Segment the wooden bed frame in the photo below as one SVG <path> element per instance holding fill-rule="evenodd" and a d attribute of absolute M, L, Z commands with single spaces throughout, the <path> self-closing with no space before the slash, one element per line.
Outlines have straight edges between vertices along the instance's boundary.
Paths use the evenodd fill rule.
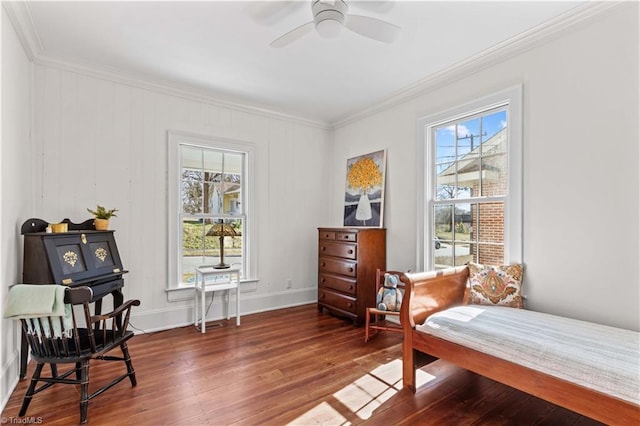
<path fill-rule="evenodd" d="M 469 272 L 467 266 L 438 271 L 409 274 L 402 274 L 401 279 L 405 285 L 405 293 L 400 315 L 404 332 L 403 349 L 403 385 L 415 392 L 417 360 L 418 351 L 456 364 L 461 367 L 599 421 L 609 424 L 640 424 L 640 406 L 604 393 L 599 392 L 486 354 L 415 330 L 416 324 L 422 324 L 429 315 L 456 305 L 462 304 Z"/>

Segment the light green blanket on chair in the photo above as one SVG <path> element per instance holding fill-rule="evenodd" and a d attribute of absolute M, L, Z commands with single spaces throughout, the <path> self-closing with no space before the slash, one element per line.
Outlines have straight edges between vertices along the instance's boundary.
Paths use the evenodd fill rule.
<path fill-rule="evenodd" d="M 66 287 L 59 285 L 42 285 L 16 284 L 10 288 L 4 316 L 5 318 L 20 319 L 24 319 L 46 317 L 52 317 L 50 321 L 53 329 L 53 335 L 56 337 L 63 337 L 63 328 L 58 317 L 62 317 L 65 331 L 70 331 L 72 327 L 71 305 L 64 303 L 65 291 Z M 48 338 L 49 330 L 45 330 Z M 71 337 L 65 333 L 64 337 Z"/>

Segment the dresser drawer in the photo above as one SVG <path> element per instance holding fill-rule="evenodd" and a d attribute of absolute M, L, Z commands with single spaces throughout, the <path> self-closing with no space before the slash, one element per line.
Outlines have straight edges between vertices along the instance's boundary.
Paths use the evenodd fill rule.
<path fill-rule="evenodd" d="M 356 298 L 341 294 L 322 288 L 320 288 L 318 292 L 318 303 L 329 305 L 334 308 L 353 313 L 356 313 Z"/>
<path fill-rule="evenodd" d="M 342 292 L 354 295 L 356 294 L 356 289 L 357 281 L 354 279 L 345 278 L 321 273 L 319 276 L 319 286 L 321 287 L 334 289 Z"/>
<path fill-rule="evenodd" d="M 356 242 L 357 240 L 357 236 L 358 234 L 354 232 L 336 232 L 335 234 L 335 238 L 337 241 L 341 241 Z"/>
<path fill-rule="evenodd" d="M 336 232 L 334 231 L 321 231 L 319 234 L 319 239 L 322 240 L 335 240 L 336 238 Z"/>
<path fill-rule="evenodd" d="M 319 253 L 322 257 L 322 255 L 341 257 L 355 260 L 357 257 L 357 244 L 351 244 L 339 243 L 335 242 L 321 241 L 319 245 Z"/>
<path fill-rule="evenodd" d="M 357 242 L 357 232 L 352 232 L 329 230 L 321 230 L 319 234 L 319 239 L 322 240 L 342 241 L 351 242 Z"/>
<path fill-rule="evenodd" d="M 326 257 L 319 257 L 319 272 L 325 272 L 338 274 L 345 275 L 351 277 L 357 277 L 357 262 L 352 261 Z"/>

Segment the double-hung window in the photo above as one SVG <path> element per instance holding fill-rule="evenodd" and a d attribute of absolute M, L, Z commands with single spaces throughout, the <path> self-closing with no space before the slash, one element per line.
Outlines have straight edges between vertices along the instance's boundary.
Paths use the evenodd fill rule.
<path fill-rule="evenodd" d="M 419 129 L 423 158 L 424 181 L 421 217 L 422 222 L 421 255 L 419 262 L 427 269 L 438 269 L 463 265 L 470 262 L 498 265 L 507 262 L 521 262 L 521 215 L 521 178 L 522 174 L 521 151 L 520 88 L 515 88 L 475 102 L 420 120 Z"/>
<path fill-rule="evenodd" d="M 249 261 L 250 212 L 248 198 L 249 167 L 252 147 L 236 141 L 208 139 L 169 133 L 170 181 L 170 245 L 169 289 L 193 286 L 196 266 L 207 264 L 221 268 L 232 267 L 241 269 L 241 278 L 248 278 L 251 265 Z"/>

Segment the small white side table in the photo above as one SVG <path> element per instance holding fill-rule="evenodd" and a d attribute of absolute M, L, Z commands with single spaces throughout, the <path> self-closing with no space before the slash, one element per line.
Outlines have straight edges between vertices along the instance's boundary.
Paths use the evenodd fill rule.
<path fill-rule="evenodd" d="M 207 292 L 212 292 L 214 297 L 214 291 L 226 290 L 226 318 L 230 320 L 230 297 L 229 292 L 232 288 L 236 290 L 236 325 L 240 326 L 240 298 L 239 293 L 240 273 L 239 268 L 216 269 L 211 265 L 202 265 L 196 268 L 196 273 L 193 318 L 194 326 L 198 327 L 198 304 L 200 304 L 200 314 L 199 319 L 201 332 L 205 333 L 206 323 L 205 300 Z"/>

